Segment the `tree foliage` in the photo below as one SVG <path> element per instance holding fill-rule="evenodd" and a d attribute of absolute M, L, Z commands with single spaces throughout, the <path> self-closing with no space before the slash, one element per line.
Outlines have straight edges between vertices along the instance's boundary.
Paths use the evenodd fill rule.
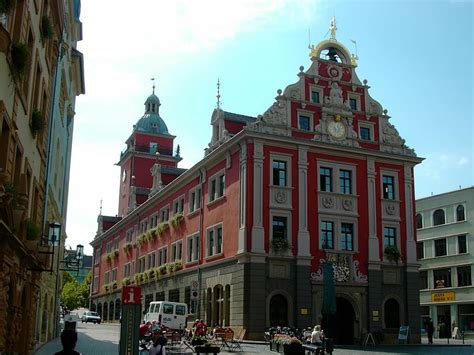
<path fill-rule="evenodd" d="M 61 295 L 61 302 L 66 309 L 72 310 L 76 309 L 80 307 L 87 307 L 89 302 L 89 294 L 90 286 L 92 278 L 92 272 L 89 272 L 82 283 L 78 283 L 68 272 L 65 272 L 63 276 L 63 287 Z"/>

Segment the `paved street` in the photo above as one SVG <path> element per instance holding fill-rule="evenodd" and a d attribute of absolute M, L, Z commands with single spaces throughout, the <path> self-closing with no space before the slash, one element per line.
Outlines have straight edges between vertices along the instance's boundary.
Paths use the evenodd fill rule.
<path fill-rule="evenodd" d="M 470 340 L 463 346 L 461 340 L 451 341 L 449 347 L 445 340 L 441 341 L 435 338 L 435 344 L 431 346 L 426 345 L 426 340 L 425 338 L 422 345 L 394 346 L 360 347 L 352 347 L 336 348 L 334 354 L 354 355 L 381 354 L 387 355 L 394 354 L 429 354 L 433 355 L 444 354 L 454 354 L 459 355 L 466 354 L 474 354 L 474 341 Z M 77 328 L 79 334 L 76 349 L 84 355 L 114 355 L 118 354 L 118 348 L 120 329 L 118 325 L 100 324 L 83 324 L 79 322 Z M 238 354 L 251 354 L 276 355 L 279 353 L 270 351 L 267 345 L 260 343 L 243 343 L 243 352 L 239 352 Z M 34 353 L 37 355 L 50 355 L 62 349 L 59 338 L 51 342 L 46 344 Z M 190 354 L 193 352 L 184 345 L 179 345 L 175 347 L 167 347 L 167 353 L 174 354 Z M 224 351 L 220 354 L 237 354 L 237 352 L 230 352 Z"/>

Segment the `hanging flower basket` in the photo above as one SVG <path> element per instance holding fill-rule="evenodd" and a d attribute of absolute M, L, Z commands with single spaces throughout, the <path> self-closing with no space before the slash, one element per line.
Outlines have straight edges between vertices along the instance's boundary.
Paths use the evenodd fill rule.
<path fill-rule="evenodd" d="M 29 52 L 26 44 L 20 43 L 12 43 L 11 46 L 10 52 L 12 63 L 12 70 L 14 75 L 18 77 L 23 74 L 27 66 Z"/>
<path fill-rule="evenodd" d="M 389 261 L 398 263 L 401 257 L 401 253 L 400 252 L 396 246 L 387 246 L 386 248 L 385 246 L 384 253 L 385 255 Z"/>
<path fill-rule="evenodd" d="M 53 27 L 51 21 L 47 15 L 43 15 L 41 19 L 41 32 L 43 36 L 44 39 L 48 39 L 52 38 L 54 31 L 53 32 Z"/>

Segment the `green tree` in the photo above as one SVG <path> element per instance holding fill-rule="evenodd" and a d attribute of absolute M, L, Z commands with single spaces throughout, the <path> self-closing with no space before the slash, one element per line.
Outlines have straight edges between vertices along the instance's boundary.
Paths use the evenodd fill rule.
<path fill-rule="evenodd" d="M 72 310 L 76 309 L 80 307 L 84 304 L 84 300 L 81 293 L 80 286 L 81 285 L 75 280 L 68 282 L 64 285 L 61 296 L 61 302 L 67 309 Z"/>

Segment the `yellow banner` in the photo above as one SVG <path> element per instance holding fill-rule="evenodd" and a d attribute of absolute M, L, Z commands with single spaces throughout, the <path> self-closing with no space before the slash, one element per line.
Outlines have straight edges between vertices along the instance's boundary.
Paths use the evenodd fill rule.
<path fill-rule="evenodd" d="M 455 299 L 455 293 L 453 292 L 434 292 L 436 293 L 432 293 L 432 302 L 445 302 L 454 301 Z"/>

